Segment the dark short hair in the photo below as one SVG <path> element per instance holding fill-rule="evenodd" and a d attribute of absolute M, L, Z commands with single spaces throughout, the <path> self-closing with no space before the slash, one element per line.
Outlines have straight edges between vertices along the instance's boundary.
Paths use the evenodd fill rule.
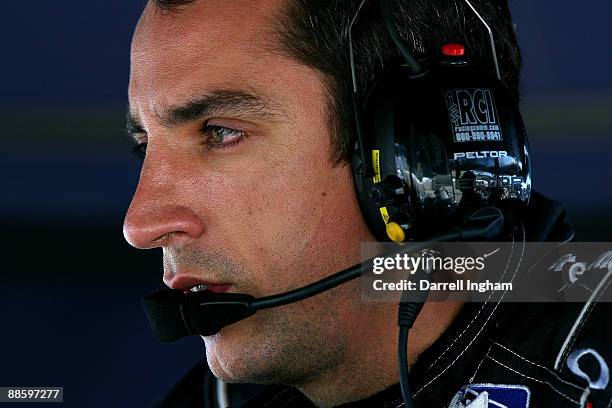
<path fill-rule="evenodd" d="M 350 157 L 354 142 L 354 120 L 352 106 L 352 84 L 349 59 L 348 26 L 362 0 L 286 0 L 275 22 L 281 52 L 293 59 L 320 72 L 328 91 L 327 100 L 335 163 L 345 163 Z M 400 34 L 417 55 L 425 57 L 436 55 L 442 44 L 449 42 L 459 42 L 466 45 L 472 62 L 486 70 L 493 71 L 493 65 L 488 35 L 483 25 L 462 0 L 390 0 L 394 16 Z M 358 84 L 361 90 L 366 89 L 383 70 L 392 64 L 403 60 L 384 27 L 377 0 L 366 0 L 359 14 L 352 32 Z M 508 5 L 506 0 L 471 0 L 474 6 L 488 23 L 494 33 L 503 83 L 512 95 L 518 100 L 521 58 Z M 170 10 L 196 0 L 154 0 L 159 7 Z"/>

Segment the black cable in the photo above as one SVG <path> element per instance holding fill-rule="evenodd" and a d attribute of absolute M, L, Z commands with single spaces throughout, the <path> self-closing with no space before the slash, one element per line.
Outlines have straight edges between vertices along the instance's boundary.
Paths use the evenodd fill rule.
<path fill-rule="evenodd" d="M 358 264 L 326 278 L 303 287 L 279 294 L 258 298 L 249 304 L 255 310 L 263 309 L 280 306 L 301 300 L 315 295 L 332 288 L 338 286 L 361 275 L 363 264 Z"/>
<path fill-rule="evenodd" d="M 408 295 L 407 291 L 402 292 L 402 300 L 399 306 L 398 313 L 399 339 L 398 337 L 398 357 L 400 380 L 400 384 L 403 401 L 406 408 L 413 408 L 413 403 L 409 383 L 408 351 L 407 353 L 409 331 L 416 320 L 423 306 L 426 299 L 426 293 L 421 293 L 422 297 L 422 301 L 412 302 L 405 301 Z"/>
<path fill-rule="evenodd" d="M 409 383 L 409 374 L 407 353 L 409 329 L 406 327 L 400 327 L 399 331 L 398 350 L 398 357 L 400 376 L 400 384 L 402 396 L 404 402 L 405 408 L 413 408 L 412 400 Z"/>
<path fill-rule="evenodd" d="M 484 236 L 491 240 L 498 234 L 503 226 L 503 214 L 496 208 L 484 208 L 475 212 L 474 216 L 470 218 L 471 224 L 463 228 L 457 227 L 446 233 L 433 236 L 417 243 L 408 243 L 400 250 L 395 250 L 379 256 L 392 256 L 420 250 L 434 242 L 468 241 L 472 239 L 478 239 Z M 258 298 L 249 302 L 249 308 L 253 311 L 280 306 L 308 298 L 335 287 L 360 276 L 362 271 L 372 262 L 373 258 L 355 265 L 333 275 L 303 287 L 279 294 Z"/>
<path fill-rule="evenodd" d="M 249 306 L 252 310 L 258 310 L 280 306 L 302 300 L 313 296 L 335 287 L 360 276 L 362 271 L 372 262 L 374 258 L 372 258 L 328 277 L 303 287 L 279 294 L 263 297 L 250 301 Z M 433 242 L 453 241 L 462 235 L 458 233 L 451 233 L 443 235 L 437 236 L 425 241 L 406 245 L 400 250 L 395 250 L 378 256 L 382 257 L 416 251 L 428 246 Z"/>
<path fill-rule="evenodd" d="M 393 16 L 389 6 L 386 0 L 379 0 L 380 7 L 382 12 L 384 23 L 387 31 L 398 49 L 405 60 L 407 65 L 411 68 L 413 75 L 417 75 L 423 72 L 422 68 L 413 56 L 408 46 L 399 34 L 395 25 Z"/>

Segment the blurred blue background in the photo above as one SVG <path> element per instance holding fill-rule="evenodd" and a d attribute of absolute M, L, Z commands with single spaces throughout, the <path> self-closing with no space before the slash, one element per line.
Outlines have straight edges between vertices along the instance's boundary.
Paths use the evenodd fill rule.
<path fill-rule="evenodd" d="M 121 230 L 122 218 L 138 179 L 139 163 L 130 153 L 130 145 L 123 132 L 131 34 L 144 1 L 100 0 L 55 2 L 41 0 L 25 2 L 4 2 L 0 7 L 0 137 L 1 222 L 3 228 L 0 285 L 0 386 L 64 386 L 66 407 L 150 406 L 168 387 L 205 354 L 200 339 L 185 339 L 173 345 L 161 345 L 153 339 L 139 304 L 140 296 L 161 286 L 160 253 L 134 251 L 123 240 Z M 612 14 L 612 3 L 607 0 L 585 0 L 578 5 L 568 0 L 552 2 L 538 1 L 514 2 L 512 6 L 524 57 L 522 109 L 530 136 L 534 166 L 534 187 L 541 192 L 566 204 L 582 240 L 612 241 L 612 176 L 612 37 L 606 21 Z"/>

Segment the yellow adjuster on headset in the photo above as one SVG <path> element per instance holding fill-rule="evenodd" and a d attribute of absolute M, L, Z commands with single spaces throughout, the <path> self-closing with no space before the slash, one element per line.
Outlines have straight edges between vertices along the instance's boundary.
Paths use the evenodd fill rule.
<path fill-rule="evenodd" d="M 401 243 L 405 241 L 406 235 L 404 230 L 398 223 L 394 222 L 389 222 L 386 226 L 386 232 L 389 238 L 393 241 L 397 243 Z"/>

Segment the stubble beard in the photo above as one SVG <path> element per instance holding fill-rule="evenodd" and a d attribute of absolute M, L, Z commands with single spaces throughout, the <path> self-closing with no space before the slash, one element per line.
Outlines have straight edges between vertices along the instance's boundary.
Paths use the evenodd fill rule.
<path fill-rule="evenodd" d="M 347 353 L 348 343 L 334 311 L 334 304 L 330 294 L 323 294 L 317 297 L 282 307 L 261 311 L 247 320 L 225 329 L 213 336 L 204 337 L 208 364 L 215 376 L 228 383 L 243 383 L 288 385 L 300 388 L 319 379 L 335 367 L 340 365 Z"/>

